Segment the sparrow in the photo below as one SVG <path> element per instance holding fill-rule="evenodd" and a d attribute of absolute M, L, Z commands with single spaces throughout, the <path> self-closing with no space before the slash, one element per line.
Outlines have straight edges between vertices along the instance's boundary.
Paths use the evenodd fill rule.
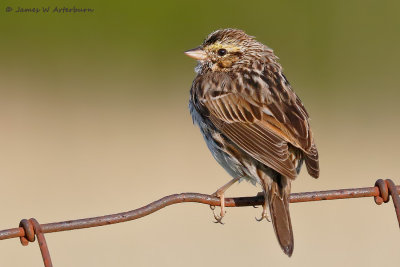
<path fill-rule="evenodd" d="M 185 52 L 186 55 L 197 60 L 198 64 L 195 69 L 196 75 L 190 90 L 189 109 L 194 123 L 198 125 L 208 147 L 216 161 L 234 178 L 213 194 L 221 199 L 221 213 L 216 218 L 219 223 L 225 214 L 224 199 L 225 190 L 238 181 L 246 180 L 262 188 L 265 201 L 261 218 L 272 222 L 277 239 L 284 253 L 291 257 L 294 246 L 293 233 L 289 210 L 289 199 L 292 181 L 297 177 L 304 162 L 310 175 L 317 179 L 319 175 L 319 166 L 318 153 L 309 122 L 309 116 L 302 102 L 292 89 L 272 49 L 261 43 L 241 30 L 228 28 L 210 33 L 200 46 Z"/>

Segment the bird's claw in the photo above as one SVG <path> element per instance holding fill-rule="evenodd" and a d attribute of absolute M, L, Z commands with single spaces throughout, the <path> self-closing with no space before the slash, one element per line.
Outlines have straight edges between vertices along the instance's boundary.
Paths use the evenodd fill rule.
<path fill-rule="evenodd" d="M 263 213 L 260 218 L 255 217 L 255 220 L 259 222 L 260 222 L 264 219 L 265 219 L 269 222 L 271 222 L 271 220 L 267 214 L 264 215 Z"/>
<path fill-rule="evenodd" d="M 217 215 L 215 211 L 215 208 L 217 207 L 210 205 L 210 209 L 213 211 L 213 215 L 216 221 L 213 222 L 216 223 L 225 224 L 222 221 L 223 218 L 226 212 L 222 212 L 222 209 L 220 215 Z"/>
<path fill-rule="evenodd" d="M 260 222 L 261 221 L 264 219 L 265 219 L 269 222 L 271 222 L 271 220 L 270 216 L 267 211 L 267 207 L 265 203 L 263 206 L 263 211 L 260 218 L 255 217 L 256 221 Z"/>
<path fill-rule="evenodd" d="M 222 220 L 226 213 L 224 207 L 225 207 L 224 204 L 225 202 L 224 195 L 219 195 L 218 192 L 216 192 L 211 196 L 215 196 L 220 198 L 221 202 L 221 206 L 220 215 L 216 214 L 215 209 L 217 207 L 210 205 L 210 209 L 213 211 L 213 215 L 216 221 L 213 223 L 218 223 L 223 225 L 224 223 L 223 224 Z"/>
<path fill-rule="evenodd" d="M 214 221 L 214 223 L 218 223 L 224 225 L 224 222 L 223 224 L 222 220 L 224 216 L 219 215 L 215 214 L 215 211 L 214 213 L 214 217 L 216 221 Z"/>

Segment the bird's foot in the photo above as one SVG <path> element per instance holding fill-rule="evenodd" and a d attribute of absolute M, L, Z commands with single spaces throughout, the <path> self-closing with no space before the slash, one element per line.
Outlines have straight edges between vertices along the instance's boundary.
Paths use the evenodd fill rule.
<path fill-rule="evenodd" d="M 216 223 L 224 224 L 222 223 L 222 219 L 225 215 L 226 214 L 225 209 L 225 195 L 224 195 L 227 189 L 233 185 L 235 183 L 240 180 L 240 177 L 236 178 L 234 178 L 230 181 L 217 190 L 216 192 L 211 195 L 214 196 L 221 198 L 220 199 L 220 203 L 221 209 L 220 208 L 220 213 L 218 216 L 215 212 L 215 206 L 211 206 L 209 207 L 213 210 L 214 218 L 216 219 Z"/>
<path fill-rule="evenodd" d="M 268 204 L 266 199 L 263 205 L 263 210 L 260 218 L 255 217 L 256 220 L 260 222 L 261 221 L 264 219 L 265 219 L 269 222 L 271 222 L 271 218 L 269 213 L 268 210 Z M 261 192 L 257 194 L 257 196 L 261 194 L 265 194 Z M 266 197 L 265 195 L 264 197 Z"/>
<path fill-rule="evenodd" d="M 220 214 L 216 214 L 215 208 L 217 207 L 213 206 L 210 206 L 210 207 L 213 212 L 214 217 L 216 221 L 214 222 L 217 223 L 224 224 L 222 221 L 222 220 L 226 213 L 225 208 L 225 200 L 224 193 L 219 193 L 221 192 L 217 191 L 211 196 L 215 196 L 220 198 L 221 203 Z"/>
<path fill-rule="evenodd" d="M 260 222 L 261 221 L 264 219 L 265 219 L 269 222 L 271 222 L 271 218 L 268 212 L 268 209 L 264 207 L 263 206 L 263 211 L 260 218 L 255 217 L 256 220 Z"/>

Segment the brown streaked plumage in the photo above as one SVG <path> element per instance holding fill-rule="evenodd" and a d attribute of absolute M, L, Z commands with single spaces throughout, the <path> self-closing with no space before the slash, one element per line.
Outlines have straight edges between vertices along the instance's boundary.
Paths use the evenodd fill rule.
<path fill-rule="evenodd" d="M 223 200 L 226 189 L 237 180 L 246 179 L 262 186 L 266 201 L 262 217 L 267 218 L 266 208 L 269 207 L 273 224 L 279 243 L 286 254 L 290 256 L 293 251 L 293 233 L 290 218 L 288 202 L 292 180 L 296 178 L 304 161 L 311 176 L 317 178 L 319 174 L 318 154 L 309 123 L 309 116 L 301 101 L 291 88 L 273 51 L 242 31 L 235 29 L 224 29 L 211 33 L 200 47 L 187 51 L 186 54 L 198 60 L 199 64 L 196 68 L 197 75 L 192 84 L 189 106 L 194 122 L 199 125 L 204 138 L 215 159 L 228 171 L 234 179 L 215 193 L 221 198 L 221 216 L 216 219 L 221 220 L 224 214 Z"/>

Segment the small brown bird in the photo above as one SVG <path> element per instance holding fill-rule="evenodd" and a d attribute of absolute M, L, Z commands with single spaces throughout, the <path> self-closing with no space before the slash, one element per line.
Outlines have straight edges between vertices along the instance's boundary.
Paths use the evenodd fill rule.
<path fill-rule="evenodd" d="M 277 238 L 282 249 L 288 256 L 292 255 L 294 245 L 293 234 L 289 211 L 289 199 L 291 184 L 298 174 L 304 160 L 309 174 L 315 178 L 319 176 L 318 154 L 309 123 L 309 116 L 301 101 L 291 88 L 290 84 L 282 72 L 282 68 L 272 50 L 239 29 L 223 29 L 211 33 L 199 47 L 186 51 L 186 55 L 199 61 L 195 69 L 197 73 L 191 88 L 189 106 L 193 121 L 199 126 L 208 147 L 216 160 L 234 179 L 213 193 L 221 199 L 221 214 L 215 218 L 220 222 L 225 213 L 224 208 L 224 193 L 235 182 L 244 179 L 261 185 L 265 200 L 262 217 L 272 221 Z M 269 207 L 270 216 L 266 213 Z"/>

